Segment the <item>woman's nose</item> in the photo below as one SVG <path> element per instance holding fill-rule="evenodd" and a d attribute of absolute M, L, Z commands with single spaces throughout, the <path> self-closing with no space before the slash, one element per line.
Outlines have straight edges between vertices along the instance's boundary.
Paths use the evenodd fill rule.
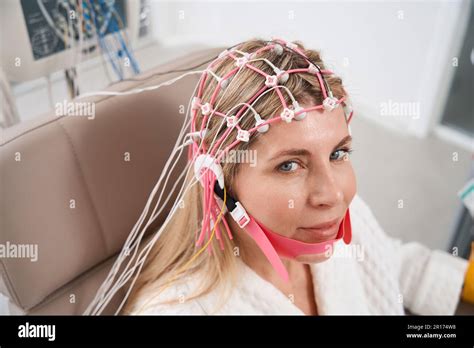
<path fill-rule="evenodd" d="M 330 166 L 324 167 L 314 171 L 310 180 L 309 203 L 312 207 L 322 208 L 327 207 L 327 208 L 336 206 L 343 201 L 343 194 L 342 185 L 338 181 Z"/>

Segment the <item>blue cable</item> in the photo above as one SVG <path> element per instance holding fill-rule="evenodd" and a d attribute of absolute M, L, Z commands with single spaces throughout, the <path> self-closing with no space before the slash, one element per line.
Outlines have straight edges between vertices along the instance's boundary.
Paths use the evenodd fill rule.
<path fill-rule="evenodd" d="M 109 21 L 108 26 L 112 24 L 111 30 L 114 34 L 114 37 L 117 41 L 117 37 L 120 45 L 130 61 L 134 72 L 136 74 L 140 73 L 140 69 L 138 64 L 135 58 L 132 53 L 131 49 L 129 50 L 125 42 L 121 31 L 118 25 L 117 19 L 112 15 L 112 11 L 116 11 L 116 9 L 111 7 L 115 6 L 115 0 L 112 6 L 106 4 L 104 0 L 99 0 L 102 7 L 106 7 L 108 9 L 107 18 Z M 121 57 L 123 52 L 119 51 L 119 57 Z M 117 15 L 121 15 L 118 12 Z"/>
<path fill-rule="evenodd" d="M 113 18 L 113 22 L 112 22 L 114 30 L 115 30 L 115 35 L 118 36 L 120 42 L 122 47 L 127 55 L 132 65 L 135 74 L 141 73 L 137 62 L 133 55 L 129 50 L 124 40 L 121 32 L 117 22 L 115 18 Z"/>
<path fill-rule="evenodd" d="M 123 74 L 120 68 L 116 66 L 114 59 L 112 56 L 109 48 L 106 41 L 105 42 L 104 36 L 100 31 L 95 10 L 93 7 L 92 2 L 90 5 L 90 9 L 93 19 L 94 24 L 96 28 L 96 31 L 99 37 L 99 44 L 101 48 L 105 51 L 108 57 L 113 69 L 121 81 L 122 79 L 123 81 Z"/>

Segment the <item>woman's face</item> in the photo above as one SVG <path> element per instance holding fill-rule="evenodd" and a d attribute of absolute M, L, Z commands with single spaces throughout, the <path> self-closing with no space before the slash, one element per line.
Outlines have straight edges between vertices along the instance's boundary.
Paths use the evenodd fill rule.
<path fill-rule="evenodd" d="M 356 192 L 356 182 L 354 172 L 347 151 L 351 149 L 351 140 L 342 107 L 338 107 L 331 112 L 312 111 L 302 120 L 288 123 L 281 121 L 271 124 L 270 129 L 252 144 L 251 150 L 256 150 L 256 165 L 252 166 L 248 163 L 241 163 L 233 185 L 236 195 L 248 212 L 258 221 L 276 233 L 300 241 L 312 243 L 333 239 L 350 203 Z M 325 260 L 329 255 L 322 254 L 301 256 L 296 260 L 304 262 L 319 262 Z M 321 233 L 321 229 L 308 229 L 335 220 L 338 225 Z M 312 105 L 301 105 L 306 108 Z"/>

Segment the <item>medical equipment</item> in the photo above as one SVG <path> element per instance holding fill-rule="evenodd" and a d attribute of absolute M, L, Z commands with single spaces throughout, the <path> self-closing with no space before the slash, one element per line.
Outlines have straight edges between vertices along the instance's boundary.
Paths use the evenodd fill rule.
<path fill-rule="evenodd" d="M 140 32 L 146 33 L 140 21 L 141 9 L 145 0 L 134 1 L 118 0 L 5 0 L 0 3 L 0 20 L 3 29 L 0 33 L 0 38 L 4 46 L 12 48 L 0 51 L 0 60 L 5 62 L 4 69 L 8 80 L 18 82 L 31 80 L 49 75 L 59 70 L 67 70 L 72 82 L 75 78 L 76 71 L 82 63 L 103 54 L 111 59 L 118 69 L 130 64 L 129 75 L 138 73 L 139 68 L 131 47 L 141 46 L 151 40 L 149 33 L 142 37 Z M 120 79 L 118 70 L 115 75 Z M 122 70 L 122 77 L 127 78 Z"/>

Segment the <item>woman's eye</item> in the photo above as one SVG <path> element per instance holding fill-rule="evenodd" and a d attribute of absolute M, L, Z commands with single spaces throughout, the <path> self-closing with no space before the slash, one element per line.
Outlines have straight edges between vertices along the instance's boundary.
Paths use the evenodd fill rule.
<path fill-rule="evenodd" d="M 333 152 L 330 157 L 330 160 L 337 161 L 345 160 L 344 159 L 345 157 L 350 155 L 351 154 L 353 150 L 351 149 L 340 149 Z"/>
<path fill-rule="evenodd" d="M 278 169 L 283 172 L 289 173 L 287 172 L 292 172 L 297 169 L 298 163 L 294 161 L 289 161 L 281 164 Z"/>

